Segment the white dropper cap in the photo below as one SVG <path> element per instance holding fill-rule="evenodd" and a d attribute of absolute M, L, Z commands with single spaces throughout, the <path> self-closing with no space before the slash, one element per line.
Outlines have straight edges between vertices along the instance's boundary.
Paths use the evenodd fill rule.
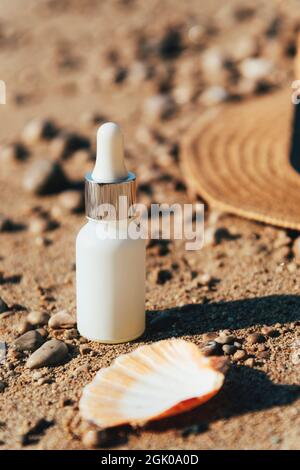
<path fill-rule="evenodd" d="M 124 157 L 123 138 L 121 130 L 117 124 L 109 122 L 99 127 L 97 134 L 97 152 L 95 166 L 92 172 L 87 173 L 85 177 L 85 204 L 86 214 L 89 219 L 98 220 L 112 220 L 124 218 L 124 202 L 129 211 L 136 202 L 136 177 L 134 173 L 127 171 L 124 161 Z M 104 217 L 100 209 L 105 204 L 111 205 L 115 208 Z M 120 202 L 120 196 L 125 196 L 127 201 L 122 200 L 122 205 Z"/>
<path fill-rule="evenodd" d="M 125 165 L 124 158 L 124 149 L 122 132 L 119 126 L 112 122 L 107 122 L 99 127 L 97 134 L 97 150 L 95 167 L 92 173 L 92 177 L 95 182 L 107 183 L 120 182 L 128 177 L 128 172 Z"/>

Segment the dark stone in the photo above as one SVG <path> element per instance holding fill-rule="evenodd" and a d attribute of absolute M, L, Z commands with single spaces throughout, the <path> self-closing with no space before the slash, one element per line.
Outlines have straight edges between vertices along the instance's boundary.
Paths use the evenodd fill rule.
<path fill-rule="evenodd" d="M 43 195 L 52 194 L 59 192 L 68 187 L 68 182 L 66 177 L 59 163 L 50 161 L 51 160 L 43 159 L 36 162 L 30 167 L 25 175 L 24 180 L 24 188 L 28 191 L 35 194 L 39 195 Z"/>

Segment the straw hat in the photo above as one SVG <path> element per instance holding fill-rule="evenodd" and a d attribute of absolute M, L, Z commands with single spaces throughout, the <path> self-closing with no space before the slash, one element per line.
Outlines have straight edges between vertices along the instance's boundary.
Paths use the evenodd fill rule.
<path fill-rule="evenodd" d="M 239 104 L 228 104 L 216 109 L 210 110 L 194 123 L 184 139 L 182 165 L 189 185 L 212 206 L 221 210 L 259 221 L 283 227 L 300 230 L 300 174 L 296 171 L 297 157 L 300 165 L 300 106 L 293 105 L 291 101 L 292 89 L 289 85 L 282 91 Z M 297 120 L 298 140 L 296 138 L 296 128 L 294 129 Z"/>

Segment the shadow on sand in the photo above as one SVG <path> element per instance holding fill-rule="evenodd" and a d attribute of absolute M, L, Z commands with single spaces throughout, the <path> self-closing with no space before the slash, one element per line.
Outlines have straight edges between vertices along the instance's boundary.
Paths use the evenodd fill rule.
<path fill-rule="evenodd" d="M 265 297 L 220 303 L 195 304 L 161 311 L 147 311 L 148 328 L 144 340 L 149 341 L 178 336 L 195 335 L 227 328 L 234 330 L 252 326 L 282 324 L 300 320 L 300 296 L 286 295 L 277 295 Z M 244 366 L 232 365 L 229 371 L 223 388 L 217 396 L 207 403 L 191 411 L 181 415 L 148 424 L 147 429 L 159 432 L 171 428 L 185 429 L 191 427 L 198 433 L 206 430 L 211 422 L 251 412 L 269 409 L 275 406 L 281 406 L 290 404 L 300 397 L 300 385 L 282 385 L 274 384 L 265 373 L 259 370 Z"/>

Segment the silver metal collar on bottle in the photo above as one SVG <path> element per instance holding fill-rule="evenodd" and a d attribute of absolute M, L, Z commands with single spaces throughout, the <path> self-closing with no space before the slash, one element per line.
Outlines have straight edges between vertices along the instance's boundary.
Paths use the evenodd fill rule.
<path fill-rule="evenodd" d="M 134 216 L 130 209 L 136 202 L 136 177 L 134 173 L 128 172 L 127 178 L 119 181 L 109 182 L 96 182 L 92 177 L 92 172 L 86 174 L 85 179 L 85 212 L 88 219 L 105 221 L 114 220 L 118 220 L 126 218 L 130 218 Z"/>

